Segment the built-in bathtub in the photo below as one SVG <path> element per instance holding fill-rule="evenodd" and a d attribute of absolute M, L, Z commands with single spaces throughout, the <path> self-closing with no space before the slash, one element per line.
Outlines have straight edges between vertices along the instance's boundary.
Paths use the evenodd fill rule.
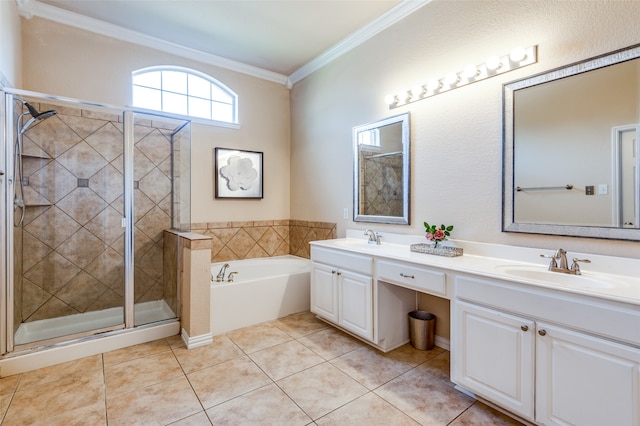
<path fill-rule="evenodd" d="M 311 264 L 310 260 L 290 255 L 261 258 L 215 263 L 211 264 L 211 274 L 213 278 L 211 285 L 211 330 L 214 335 L 276 319 L 292 314 L 309 310 L 310 304 L 310 274 Z M 225 263 L 230 264 L 226 269 L 225 279 L 233 271 L 233 282 L 216 282 L 215 278 Z"/>

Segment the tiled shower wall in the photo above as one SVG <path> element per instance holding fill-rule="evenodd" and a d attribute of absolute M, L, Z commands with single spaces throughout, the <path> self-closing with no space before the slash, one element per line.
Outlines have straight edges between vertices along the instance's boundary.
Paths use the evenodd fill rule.
<path fill-rule="evenodd" d="M 361 185 L 360 203 L 363 214 L 370 215 L 393 216 L 403 216 L 403 158 L 402 153 L 396 153 L 380 155 L 372 152 L 362 151 L 360 155 L 361 175 L 366 185 Z"/>
<path fill-rule="evenodd" d="M 309 241 L 337 238 L 336 223 L 317 222 L 294 220 L 274 220 L 268 221 L 198 223 L 192 225 L 192 232 L 212 236 L 211 262 L 216 262 L 283 255 L 290 254 L 310 259 Z"/>
<path fill-rule="evenodd" d="M 120 114 L 108 114 L 84 109 L 33 103 L 39 111 L 57 108 L 58 114 L 35 125 L 23 135 L 26 215 L 22 230 L 22 249 L 16 256 L 22 258 L 22 297 L 16 293 L 16 308 L 25 322 L 103 309 L 123 305 L 124 283 L 123 255 L 124 233 L 121 223 L 123 212 L 123 125 Z M 151 120 L 136 120 L 134 157 L 135 249 L 135 302 L 163 299 L 163 230 L 171 227 L 171 157 L 170 130 Z"/>

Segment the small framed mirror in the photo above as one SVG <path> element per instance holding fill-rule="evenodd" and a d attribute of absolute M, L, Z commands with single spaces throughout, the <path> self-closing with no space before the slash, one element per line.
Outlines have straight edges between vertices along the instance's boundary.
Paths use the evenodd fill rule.
<path fill-rule="evenodd" d="M 504 84 L 504 156 L 503 231 L 515 232 L 640 241 L 640 81 L 640 44 L 631 47 L 520 80 Z"/>
<path fill-rule="evenodd" d="M 354 221 L 405 225 L 409 225 L 410 155 L 410 136 L 409 113 L 405 113 L 353 128 L 354 162 Z"/>

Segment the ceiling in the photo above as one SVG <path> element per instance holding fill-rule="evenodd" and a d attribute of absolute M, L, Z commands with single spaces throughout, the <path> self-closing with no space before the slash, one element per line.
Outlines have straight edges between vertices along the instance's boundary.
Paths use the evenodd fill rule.
<path fill-rule="evenodd" d="M 157 47 L 161 45 L 173 53 L 206 58 L 206 62 L 243 72 L 267 75 L 272 80 L 283 80 L 288 84 L 295 83 L 319 67 L 426 4 L 428 0 L 25 0 L 16 0 L 22 16 L 29 18 L 34 15 L 126 40 Z"/>

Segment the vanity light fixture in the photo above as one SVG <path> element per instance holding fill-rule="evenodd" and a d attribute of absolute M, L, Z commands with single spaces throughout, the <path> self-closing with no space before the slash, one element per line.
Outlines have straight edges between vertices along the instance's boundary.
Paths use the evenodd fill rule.
<path fill-rule="evenodd" d="M 484 80 L 497 75 L 512 71 L 537 62 L 537 45 L 526 47 L 515 47 L 510 53 L 500 57 L 494 56 L 487 58 L 486 62 L 478 65 L 471 64 L 459 72 L 448 73 L 445 77 L 438 79 L 432 79 L 423 85 L 416 85 L 411 89 L 401 91 L 394 95 L 387 95 L 384 102 L 392 109 L 402 106 L 445 92 L 476 82 Z"/>

